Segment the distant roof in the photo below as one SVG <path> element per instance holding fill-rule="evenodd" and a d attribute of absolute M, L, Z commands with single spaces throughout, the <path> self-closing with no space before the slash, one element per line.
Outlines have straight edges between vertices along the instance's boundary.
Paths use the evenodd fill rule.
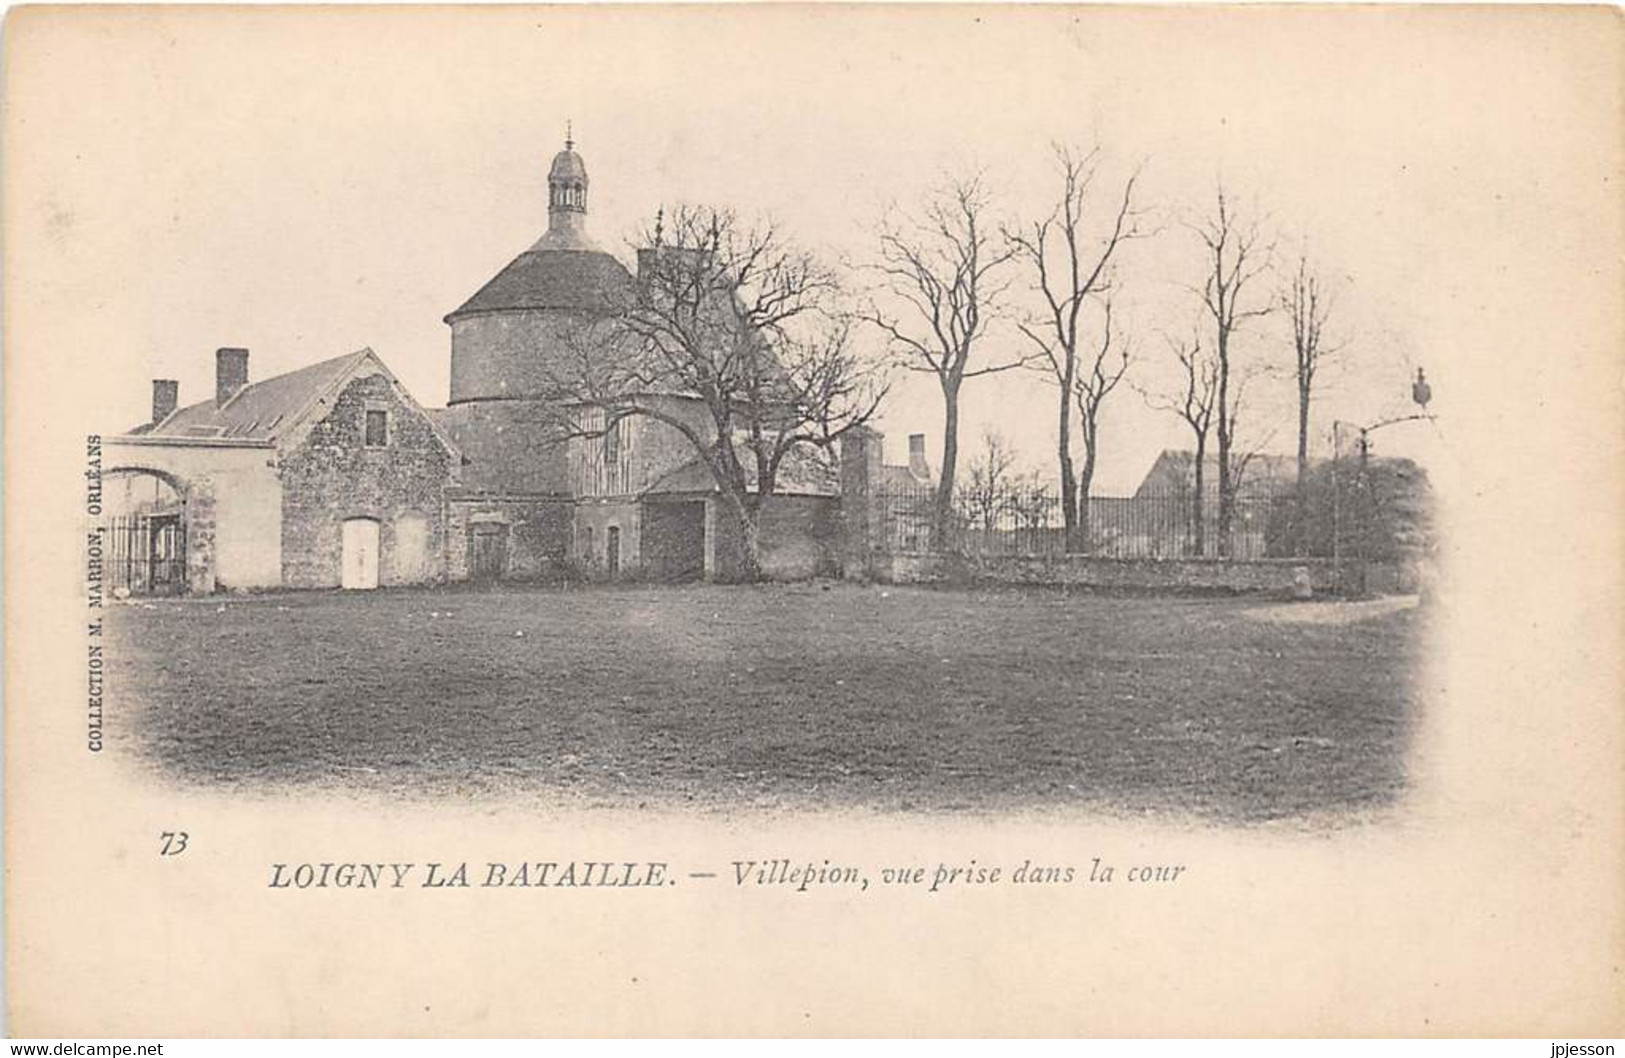
<path fill-rule="evenodd" d="M 1195 455 L 1193 451 L 1181 449 L 1165 449 L 1158 455 L 1136 491 L 1137 495 L 1159 492 L 1194 478 Z M 1296 457 L 1267 453 L 1255 453 L 1245 456 L 1245 467 L 1241 475 L 1241 488 L 1244 492 L 1262 490 L 1278 482 L 1294 480 L 1296 473 Z M 1216 452 L 1208 451 L 1203 462 L 1205 492 L 1217 490 L 1218 460 Z M 1238 462 L 1242 457 L 1238 452 L 1235 457 Z"/>
<path fill-rule="evenodd" d="M 369 348 L 325 360 L 294 371 L 245 386 L 220 408 L 213 397 L 178 409 L 158 424 L 145 424 L 128 432 L 159 437 L 216 437 L 274 441 L 285 431 L 296 424 L 304 411 L 363 359 L 376 356 Z"/>
<path fill-rule="evenodd" d="M 882 465 L 882 484 L 887 487 L 896 488 L 920 487 L 935 489 L 936 481 L 933 475 L 920 476 L 915 474 L 909 465 L 892 465 Z"/>
<path fill-rule="evenodd" d="M 461 306 L 445 317 L 447 323 L 460 316 L 481 312 L 547 309 L 569 309 L 601 312 L 610 310 L 629 292 L 633 281 L 626 267 L 609 253 L 582 249 L 533 249 L 516 258 Z"/>

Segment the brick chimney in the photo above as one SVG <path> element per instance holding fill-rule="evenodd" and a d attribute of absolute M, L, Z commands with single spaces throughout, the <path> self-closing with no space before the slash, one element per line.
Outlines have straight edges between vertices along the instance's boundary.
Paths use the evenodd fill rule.
<path fill-rule="evenodd" d="M 248 366 L 249 350 L 244 348 L 218 348 L 216 355 L 216 402 L 217 408 L 224 405 L 234 394 L 248 383 Z"/>
<path fill-rule="evenodd" d="M 154 427 L 175 411 L 178 403 L 178 380 L 156 379 L 152 383 L 152 399 L 151 421 Z"/>
<path fill-rule="evenodd" d="M 910 434 L 909 439 L 909 469 L 911 474 L 918 479 L 927 480 L 931 477 L 931 471 L 926 452 L 926 438 L 924 434 Z"/>

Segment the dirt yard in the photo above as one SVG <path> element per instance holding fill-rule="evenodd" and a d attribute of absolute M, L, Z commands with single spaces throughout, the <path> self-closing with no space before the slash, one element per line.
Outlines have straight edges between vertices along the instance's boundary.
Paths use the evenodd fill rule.
<path fill-rule="evenodd" d="M 574 803 L 948 811 L 1078 807 L 1116 812 L 1170 812 L 1242 822 L 1382 808 L 1402 789 L 1411 728 L 1419 619 L 1415 608 L 1337 604 L 801 585 L 764 587 L 411 590 L 131 602 L 113 611 L 110 740 L 176 781 L 261 789 L 339 785 L 410 796 L 536 796 Z"/>

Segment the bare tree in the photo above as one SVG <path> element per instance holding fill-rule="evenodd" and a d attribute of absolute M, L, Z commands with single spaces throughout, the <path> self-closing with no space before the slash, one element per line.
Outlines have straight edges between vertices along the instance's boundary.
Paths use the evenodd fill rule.
<path fill-rule="evenodd" d="M 995 241 L 988 195 L 979 175 L 955 180 L 929 196 L 919 217 L 911 218 L 894 213 L 882 219 L 878 268 L 896 305 L 896 312 L 873 305 L 864 311 L 863 318 L 881 330 L 907 369 L 935 375 L 944 403 L 943 448 L 933 514 L 934 537 L 942 547 L 951 540 L 954 527 L 953 499 L 958 459 L 958 439 L 962 386 L 970 379 L 1024 366 L 1024 357 L 984 363 L 977 353 L 1007 286 L 998 273 L 1014 254 L 1013 248 Z"/>
<path fill-rule="evenodd" d="M 577 437 L 603 437 L 623 419 L 640 416 L 662 423 L 684 438 L 701 459 L 739 522 L 742 578 L 752 581 L 761 577 L 760 513 L 777 489 L 781 469 L 798 449 L 831 449 L 842 435 L 872 418 L 887 389 L 881 365 L 857 351 L 847 319 L 834 311 L 838 288 L 832 273 L 786 241 L 772 225 L 745 226 L 726 210 L 681 206 L 646 229 L 635 291 L 609 318 L 578 329 L 553 367 L 552 396 L 574 409 L 568 429 Z"/>
<path fill-rule="evenodd" d="M 1046 309 L 1039 319 L 1018 324 L 1039 351 L 1037 362 L 1057 386 L 1057 454 L 1067 551 L 1082 551 L 1089 547 L 1088 513 L 1089 491 L 1098 457 L 1096 423 L 1103 400 L 1121 377 L 1110 378 L 1102 373 L 1103 359 L 1110 345 L 1110 310 L 1106 314 L 1108 335 L 1091 370 L 1080 362 L 1082 311 L 1087 300 L 1111 290 L 1113 258 L 1122 244 L 1145 234 L 1140 227 L 1141 213 L 1132 206 L 1137 172 L 1126 179 L 1108 231 L 1094 239 L 1087 234 L 1085 220 L 1099 163 L 1098 146 L 1079 157 L 1070 147 L 1055 145 L 1054 154 L 1061 185 L 1059 201 L 1046 217 L 1006 235 L 1021 259 L 1031 267 Z M 1091 410 L 1083 427 L 1085 471 L 1081 483 L 1075 467 L 1072 442 L 1075 401 L 1080 411 L 1086 404 Z"/>
<path fill-rule="evenodd" d="M 960 499 L 965 512 L 980 525 L 984 535 L 984 545 L 991 541 L 1000 514 L 1009 508 L 1013 484 L 1011 472 L 1016 459 L 1015 451 L 1003 435 L 991 428 L 983 432 L 981 447 L 967 467 L 966 481 L 960 486 Z"/>
<path fill-rule="evenodd" d="M 1204 349 L 1199 329 L 1194 329 L 1188 342 L 1165 337 L 1165 341 L 1182 369 L 1181 385 L 1168 397 L 1146 394 L 1151 406 L 1177 414 L 1191 431 L 1194 451 L 1194 497 L 1191 511 L 1194 553 L 1199 557 L 1206 552 L 1205 515 L 1205 475 L 1208 445 L 1216 401 L 1218 377 L 1217 365 L 1209 351 Z"/>
<path fill-rule="evenodd" d="M 1269 302 L 1250 306 L 1244 298 L 1256 279 L 1269 268 L 1274 246 L 1265 242 L 1258 219 L 1244 217 L 1230 201 L 1222 185 L 1217 191 L 1215 212 L 1193 227 L 1206 248 L 1207 274 L 1199 294 L 1213 326 L 1216 373 L 1215 428 L 1217 444 L 1218 502 L 1217 518 L 1220 554 L 1228 557 L 1239 481 L 1233 457 L 1240 406 L 1239 394 L 1231 394 L 1236 372 L 1234 342 L 1237 331 L 1250 319 L 1265 315 L 1273 308 Z"/>
<path fill-rule="evenodd" d="M 1334 296 L 1311 265 L 1306 254 L 1300 254 L 1296 269 L 1277 296 L 1291 326 L 1295 358 L 1294 372 L 1298 402 L 1297 468 L 1295 490 L 1295 520 L 1297 524 L 1294 546 L 1297 555 L 1307 554 L 1309 546 L 1308 473 L 1311 405 L 1316 377 L 1321 364 L 1341 348 L 1327 340 L 1325 328 L 1333 307 Z"/>
<path fill-rule="evenodd" d="M 1090 497 L 1099 451 L 1099 427 L 1105 401 L 1123 379 L 1131 363 L 1131 341 L 1113 327 L 1111 301 L 1104 302 L 1103 322 L 1100 340 L 1086 369 L 1078 373 L 1073 383 L 1073 397 L 1076 404 L 1084 449 L 1084 461 L 1078 476 L 1075 529 L 1085 550 L 1091 547 Z"/>
<path fill-rule="evenodd" d="M 1055 502 L 1055 498 L 1048 483 L 1035 470 L 1014 478 L 1009 493 L 1009 508 L 1014 516 L 1018 532 L 1025 532 L 1029 537 L 1025 545 L 1027 549 L 1034 549 L 1038 544 L 1037 538 L 1047 527 Z M 1018 543 L 1017 550 L 1022 548 Z"/>

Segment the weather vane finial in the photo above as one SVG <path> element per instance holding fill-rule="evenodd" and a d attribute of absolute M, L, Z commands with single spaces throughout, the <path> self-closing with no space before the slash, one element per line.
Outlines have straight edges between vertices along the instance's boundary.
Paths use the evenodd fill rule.
<path fill-rule="evenodd" d="M 565 145 L 567 150 L 573 149 L 574 144 L 573 137 L 573 121 L 567 118 L 566 141 Z"/>

